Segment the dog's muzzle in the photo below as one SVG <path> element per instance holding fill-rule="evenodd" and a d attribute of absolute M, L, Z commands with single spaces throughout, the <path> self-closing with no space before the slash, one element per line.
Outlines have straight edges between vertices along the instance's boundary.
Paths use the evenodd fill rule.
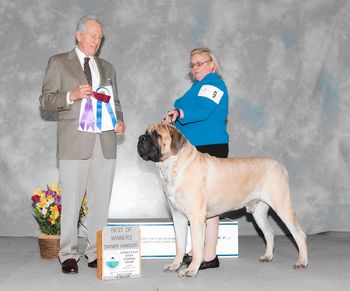
<path fill-rule="evenodd" d="M 152 136 L 149 134 L 144 134 L 139 137 L 139 139 L 137 147 L 138 152 L 141 158 L 147 161 L 150 160 L 154 162 L 159 162 L 161 157 L 160 151 L 156 138 Z"/>

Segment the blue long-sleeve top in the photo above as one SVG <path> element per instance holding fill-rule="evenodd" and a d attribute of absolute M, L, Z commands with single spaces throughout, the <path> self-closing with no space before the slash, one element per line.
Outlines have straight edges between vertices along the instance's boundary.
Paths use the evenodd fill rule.
<path fill-rule="evenodd" d="M 228 111 L 228 94 L 226 86 L 223 80 L 215 73 L 210 73 L 204 77 L 201 81 L 195 81 L 187 92 L 181 97 L 175 101 L 174 108 L 183 110 L 184 114 L 184 118 L 179 118 L 175 124 L 182 134 L 189 140 L 191 144 L 195 146 L 217 144 L 224 144 L 229 143 L 229 137 L 226 128 L 226 122 Z"/>

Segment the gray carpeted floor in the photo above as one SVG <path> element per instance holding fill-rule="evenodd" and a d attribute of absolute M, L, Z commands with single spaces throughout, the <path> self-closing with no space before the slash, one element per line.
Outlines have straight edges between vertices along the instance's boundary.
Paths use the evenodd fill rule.
<path fill-rule="evenodd" d="M 88 268 L 86 259 L 82 257 L 79 263 L 79 274 L 73 275 L 62 274 L 57 260 L 44 260 L 39 257 L 37 238 L 30 238 L 0 237 L 0 291 L 12 290 L 41 291 L 58 290 L 62 291 L 79 290 L 133 290 L 142 291 L 189 290 L 193 291 L 218 290 L 270 290 L 350 290 L 350 233 L 339 233 L 333 232 L 309 236 L 309 269 L 296 271 L 291 267 L 297 258 L 297 251 L 287 236 L 276 236 L 274 261 L 270 263 L 258 263 L 258 257 L 264 252 L 264 243 L 260 237 L 239 237 L 239 258 L 227 259 L 220 259 L 220 268 L 200 271 L 195 279 L 182 280 L 173 273 L 164 273 L 161 268 L 171 260 L 142 260 L 142 278 L 103 281 L 97 280 L 96 270 Z M 81 240 L 82 245 L 85 240 Z"/>

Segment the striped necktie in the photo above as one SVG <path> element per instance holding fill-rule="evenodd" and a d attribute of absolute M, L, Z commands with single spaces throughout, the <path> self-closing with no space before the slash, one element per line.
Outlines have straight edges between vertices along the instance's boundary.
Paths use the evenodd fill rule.
<path fill-rule="evenodd" d="M 87 80 L 90 86 L 91 84 L 92 86 L 92 76 L 90 68 L 89 63 L 90 58 L 86 57 L 84 59 L 84 72 Z"/>

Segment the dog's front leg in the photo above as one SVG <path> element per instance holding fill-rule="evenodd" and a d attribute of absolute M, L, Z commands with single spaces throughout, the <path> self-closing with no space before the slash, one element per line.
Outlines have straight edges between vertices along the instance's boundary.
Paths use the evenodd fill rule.
<path fill-rule="evenodd" d="M 172 263 L 168 264 L 164 267 L 164 271 L 173 272 L 173 271 L 177 271 L 181 267 L 186 248 L 187 239 L 188 225 L 188 220 L 183 214 L 178 211 L 173 207 L 171 207 L 171 209 L 174 225 L 175 234 L 176 242 L 176 255 Z"/>
<path fill-rule="evenodd" d="M 185 269 L 179 272 L 179 276 L 183 278 L 191 278 L 196 277 L 199 268 L 202 261 L 203 255 L 204 246 L 205 222 L 205 217 L 196 217 L 193 219 L 190 218 L 191 237 L 192 245 L 192 261 L 190 265 Z"/>

